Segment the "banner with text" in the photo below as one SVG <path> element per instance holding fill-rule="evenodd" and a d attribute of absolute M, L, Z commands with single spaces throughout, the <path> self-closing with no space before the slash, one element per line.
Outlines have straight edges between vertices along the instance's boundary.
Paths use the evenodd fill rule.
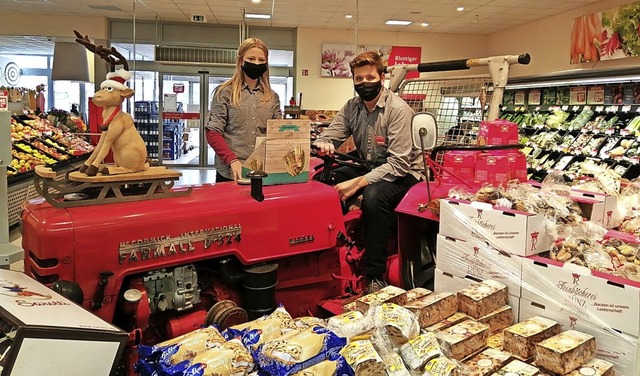
<path fill-rule="evenodd" d="M 388 63 L 389 66 L 397 65 L 402 64 L 406 65 L 413 64 L 419 64 L 421 57 L 421 47 L 393 46 L 390 53 Z M 416 71 L 414 72 L 409 72 L 406 76 L 407 79 L 414 78 L 418 78 L 420 75 L 420 73 Z"/>

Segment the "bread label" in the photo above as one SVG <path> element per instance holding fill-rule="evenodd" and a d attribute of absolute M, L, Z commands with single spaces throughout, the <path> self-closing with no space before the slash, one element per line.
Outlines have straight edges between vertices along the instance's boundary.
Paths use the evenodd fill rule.
<path fill-rule="evenodd" d="M 370 341 L 366 340 L 358 340 L 350 343 L 343 348 L 340 353 L 354 369 L 361 363 L 368 360 L 373 360 L 377 362 L 382 362 L 382 360 L 375 349 Z"/>
<path fill-rule="evenodd" d="M 433 376 L 450 376 L 457 369 L 457 365 L 451 360 L 445 357 L 441 357 L 430 360 L 425 366 L 425 374 L 429 374 L 429 373 Z"/>
<path fill-rule="evenodd" d="M 352 312 L 347 312 L 333 317 L 333 319 L 337 322 L 335 323 L 343 324 L 347 324 L 351 322 L 356 321 L 362 318 L 363 316 L 362 312 L 356 311 L 350 311 Z"/>
<path fill-rule="evenodd" d="M 424 358 L 430 354 L 439 354 L 440 352 L 439 346 L 436 337 L 434 333 L 426 333 L 428 334 L 421 335 L 412 340 L 409 341 L 410 346 L 412 347 L 415 352 L 420 358 Z"/>

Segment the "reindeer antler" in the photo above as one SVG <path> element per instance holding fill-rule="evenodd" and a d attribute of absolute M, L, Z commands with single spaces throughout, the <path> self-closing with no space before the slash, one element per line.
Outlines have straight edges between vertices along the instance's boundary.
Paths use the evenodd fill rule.
<path fill-rule="evenodd" d="M 123 65 L 124 70 L 129 70 L 128 63 L 125 57 L 114 47 L 108 48 L 101 45 L 97 45 L 91 42 L 88 35 L 82 36 L 77 30 L 73 30 L 76 36 L 75 41 L 83 45 L 90 51 L 99 56 L 104 60 L 108 62 L 110 67 L 110 71 L 113 72 L 115 71 L 115 66 L 119 64 Z"/>

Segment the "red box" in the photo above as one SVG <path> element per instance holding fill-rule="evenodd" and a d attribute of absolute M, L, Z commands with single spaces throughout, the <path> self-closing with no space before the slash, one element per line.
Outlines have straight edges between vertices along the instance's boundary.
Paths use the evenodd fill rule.
<path fill-rule="evenodd" d="M 527 182 L 527 167 L 526 156 L 519 150 L 494 150 L 487 153 L 487 154 L 505 156 L 507 159 L 509 166 L 509 180 L 517 179 L 521 182 Z"/>
<path fill-rule="evenodd" d="M 482 121 L 480 124 L 478 136 L 478 145 L 505 145 L 518 144 L 518 125 L 514 123 L 504 120 L 495 120 L 493 121 Z"/>
<path fill-rule="evenodd" d="M 475 151 L 451 151 L 444 154 L 443 165 L 447 171 L 444 171 L 442 178 L 443 182 L 452 183 L 462 183 L 456 177 L 460 179 L 464 182 L 467 181 L 471 181 L 475 179 L 475 169 L 477 157 L 481 152 Z"/>
<path fill-rule="evenodd" d="M 505 186 L 510 179 L 510 169 L 508 159 L 506 155 L 500 155 L 485 153 L 483 153 L 479 155 L 478 154 L 475 171 L 475 180 L 481 183 L 486 183 L 496 185 L 496 186 L 501 184 Z"/>

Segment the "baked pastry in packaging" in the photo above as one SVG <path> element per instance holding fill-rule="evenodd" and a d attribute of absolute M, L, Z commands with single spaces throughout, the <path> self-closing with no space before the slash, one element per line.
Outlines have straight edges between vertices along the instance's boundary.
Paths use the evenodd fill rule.
<path fill-rule="evenodd" d="M 494 349 L 503 350 L 504 336 L 503 332 L 498 332 L 489 336 L 487 340 L 487 346 Z"/>
<path fill-rule="evenodd" d="M 406 290 L 390 285 L 383 288 L 373 293 L 365 295 L 356 300 L 356 309 L 363 313 L 367 312 L 371 307 L 385 303 L 393 303 L 399 305 L 404 305 L 406 302 Z"/>
<path fill-rule="evenodd" d="M 365 340 L 360 340 L 358 341 L 354 341 L 345 346 L 340 352 L 340 353 L 355 372 L 355 375 L 360 376 L 387 376 L 384 362 L 374 347 L 371 341 Z"/>
<path fill-rule="evenodd" d="M 252 357 L 247 348 L 237 339 L 233 339 L 215 348 L 200 353 L 190 360 L 182 362 L 166 370 L 161 374 L 173 375 L 208 376 L 240 376 L 245 375 L 252 370 L 254 365 Z"/>
<path fill-rule="evenodd" d="M 406 291 L 406 303 L 409 303 L 420 298 L 424 296 L 426 296 L 432 293 L 432 291 L 424 288 L 419 287 Z"/>
<path fill-rule="evenodd" d="M 255 320 L 228 328 L 222 334 L 228 339 L 237 338 L 241 338 L 246 347 L 252 350 L 256 349 L 261 343 L 273 340 L 288 332 L 300 330 L 288 312 L 282 307 L 278 307 L 273 313 Z"/>
<path fill-rule="evenodd" d="M 490 334 L 498 332 L 514 324 L 514 316 L 513 311 L 511 306 L 505 305 L 493 311 L 487 315 L 480 318 L 481 319 L 476 320 L 485 324 L 489 325 L 490 329 L 489 330 Z"/>
<path fill-rule="evenodd" d="M 540 316 L 536 316 L 524 321 L 513 325 L 507 328 L 503 331 L 504 337 L 503 350 L 508 352 L 523 360 L 529 359 L 534 355 L 535 349 L 535 344 L 558 334 L 562 331 L 561 326 L 556 322 Z"/>
<path fill-rule="evenodd" d="M 400 347 L 400 353 L 403 360 L 408 365 L 410 369 L 415 371 L 421 369 L 424 364 L 431 359 L 442 355 L 442 353 L 436 337 L 435 333 L 431 332 L 427 332 L 409 341 Z"/>
<path fill-rule="evenodd" d="M 263 343 L 258 347 L 256 360 L 260 368 L 272 375 L 281 375 L 283 376 L 298 372 L 305 368 L 321 362 L 327 359 L 331 354 L 336 354 L 343 348 L 346 343 L 346 339 L 338 336 L 324 327 L 318 326 L 290 335 L 286 334 L 280 338 Z"/>
<path fill-rule="evenodd" d="M 411 376 L 410 372 L 407 369 L 400 355 L 394 352 L 388 352 L 382 356 L 383 361 L 385 365 L 387 376 Z"/>
<path fill-rule="evenodd" d="M 457 312 L 452 315 L 428 327 L 424 328 L 427 331 L 432 331 L 434 332 L 442 330 L 461 322 L 470 319 L 465 313 Z"/>
<path fill-rule="evenodd" d="M 343 306 L 343 312 L 357 311 L 356 310 L 356 301 L 351 301 L 353 302 L 348 303 Z"/>
<path fill-rule="evenodd" d="M 196 355 L 209 349 L 217 347 L 225 343 L 227 341 L 214 326 L 208 326 L 160 343 L 153 346 L 138 345 L 138 352 L 140 361 L 158 363 L 165 367 L 169 367 L 183 361 L 193 359 Z"/>
<path fill-rule="evenodd" d="M 540 370 L 536 367 L 532 365 L 523 362 L 519 360 L 515 359 L 510 362 L 505 366 L 491 375 L 492 376 L 535 376 L 539 374 Z"/>
<path fill-rule="evenodd" d="M 399 346 L 416 337 L 419 335 L 420 329 L 418 322 L 415 316 L 410 310 L 398 305 L 390 303 L 385 303 L 374 308 L 374 326 L 384 331 L 390 340 L 392 345 Z"/>
<path fill-rule="evenodd" d="M 538 343 L 535 346 L 535 364 L 549 371 L 562 374 L 572 371 L 589 360 L 593 358 L 596 350 L 596 339 L 591 335 L 573 330 L 568 330 Z"/>
<path fill-rule="evenodd" d="M 335 333 L 339 336 L 344 337 L 348 339 L 366 330 L 365 324 L 363 321 L 364 315 L 358 311 L 350 311 L 329 318 L 328 321 L 327 328 Z"/>
<path fill-rule="evenodd" d="M 425 365 L 424 369 L 425 371 L 424 376 L 461 376 L 459 365 L 458 363 L 446 357 L 442 356 L 429 360 Z"/>
<path fill-rule="evenodd" d="M 437 335 L 442 349 L 445 356 L 458 360 L 462 359 L 482 349 L 486 346 L 486 342 L 489 335 L 489 326 L 472 320 L 468 320 L 461 323 L 457 324 L 442 331 Z"/>
<path fill-rule="evenodd" d="M 607 361 L 598 358 L 594 358 L 574 370 L 565 376 L 614 376 L 615 372 L 613 364 Z"/>
<path fill-rule="evenodd" d="M 325 360 L 310 367 L 304 369 L 292 375 L 294 376 L 354 376 L 354 373 L 352 369 L 347 363 L 344 357 L 338 354 L 331 354 L 332 358 Z"/>
<path fill-rule="evenodd" d="M 404 306 L 418 316 L 418 321 L 421 328 L 425 328 L 437 323 L 452 315 L 457 311 L 458 305 L 456 295 L 449 292 L 431 293 Z"/>
<path fill-rule="evenodd" d="M 492 348 L 488 348 L 464 362 L 465 376 L 485 376 L 490 375 L 498 370 L 508 363 L 511 359 L 511 355 L 505 352 Z"/>
<path fill-rule="evenodd" d="M 327 327 L 327 322 L 323 319 L 317 317 L 309 316 L 304 316 L 300 317 L 294 319 L 294 322 L 297 328 L 302 330 L 318 326 Z"/>
<path fill-rule="evenodd" d="M 481 282 L 472 284 L 467 288 L 463 289 L 458 292 L 458 310 L 466 314 L 475 319 L 485 316 L 499 308 L 508 304 L 508 287 L 502 283 L 492 280 L 485 280 Z"/>

